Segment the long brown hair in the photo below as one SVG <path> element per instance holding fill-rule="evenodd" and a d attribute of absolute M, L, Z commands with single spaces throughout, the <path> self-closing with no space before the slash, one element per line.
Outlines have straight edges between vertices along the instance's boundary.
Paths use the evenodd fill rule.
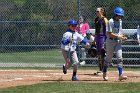
<path fill-rule="evenodd" d="M 104 7 L 99 7 L 101 12 L 102 13 L 105 18 L 106 16 L 106 11 Z"/>

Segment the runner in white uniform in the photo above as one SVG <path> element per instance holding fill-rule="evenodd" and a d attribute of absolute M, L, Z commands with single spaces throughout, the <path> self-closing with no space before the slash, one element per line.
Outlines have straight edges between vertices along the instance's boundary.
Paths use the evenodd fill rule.
<path fill-rule="evenodd" d="M 77 81 L 79 80 L 76 76 L 78 65 L 79 61 L 78 60 L 77 54 L 75 50 L 76 49 L 76 45 L 77 41 L 79 41 L 87 46 L 91 45 L 85 40 L 87 39 L 83 39 L 85 38 L 77 32 L 75 32 L 75 29 L 77 25 L 77 22 L 74 20 L 70 20 L 68 23 L 68 28 L 66 32 L 64 33 L 62 38 L 61 45 L 62 53 L 64 57 L 66 63 L 63 65 L 63 73 L 66 74 L 67 72 L 67 68 L 68 70 L 71 66 L 73 62 L 73 70 L 72 81 Z"/>
<path fill-rule="evenodd" d="M 123 69 L 122 62 L 123 64 L 122 53 L 122 48 L 121 44 L 123 40 L 124 41 L 128 38 L 124 36 L 122 30 L 122 19 L 124 15 L 124 10 L 120 7 L 116 7 L 114 10 L 114 14 L 113 18 L 110 19 L 108 23 L 107 37 L 106 44 L 106 58 L 104 62 L 103 73 L 103 78 L 106 82 L 108 80 L 107 73 L 107 69 L 109 65 L 112 61 L 112 59 L 114 51 L 115 51 L 117 59 L 118 70 L 119 74 L 119 78 L 117 79 L 122 80 L 128 79 L 127 78 L 127 77 L 122 75 L 123 70 L 122 67 Z"/>

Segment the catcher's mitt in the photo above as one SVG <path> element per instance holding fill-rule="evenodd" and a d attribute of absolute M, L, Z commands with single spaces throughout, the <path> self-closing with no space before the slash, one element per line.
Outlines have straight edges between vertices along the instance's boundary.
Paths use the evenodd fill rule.
<path fill-rule="evenodd" d="M 89 47 L 88 54 L 92 57 L 96 57 L 97 55 L 97 49 L 95 47 L 91 47 L 90 49 Z"/>

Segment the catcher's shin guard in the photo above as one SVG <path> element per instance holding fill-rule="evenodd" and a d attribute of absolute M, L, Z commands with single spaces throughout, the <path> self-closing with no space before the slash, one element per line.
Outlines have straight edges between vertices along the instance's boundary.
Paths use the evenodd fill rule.
<path fill-rule="evenodd" d="M 98 57 L 99 69 L 101 72 L 103 70 L 104 62 L 104 57 L 101 56 L 103 55 L 99 55 Z"/>

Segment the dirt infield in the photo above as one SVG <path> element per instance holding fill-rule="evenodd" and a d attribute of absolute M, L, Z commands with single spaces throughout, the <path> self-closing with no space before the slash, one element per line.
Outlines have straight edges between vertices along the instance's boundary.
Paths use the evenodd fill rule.
<path fill-rule="evenodd" d="M 59 82 L 72 82 L 71 79 L 72 74 L 72 70 L 69 70 L 67 74 L 63 74 L 62 71 L 63 70 L 0 70 L 0 88 L 12 87 L 17 86 L 24 85 L 28 85 L 40 83 L 54 82 L 58 81 Z M 124 75 L 128 76 L 128 79 L 124 81 L 118 81 L 118 72 L 116 71 L 109 71 L 108 73 L 109 77 L 109 81 L 103 81 L 102 75 L 94 75 L 93 73 L 97 71 L 89 70 L 79 70 L 77 76 L 78 78 L 79 76 L 80 81 L 77 82 L 81 82 L 98 83 L 112 83 L 121 82 L 125 83 L 130 82 L 140 82 L 140 71 L 124 71 Z"/>

